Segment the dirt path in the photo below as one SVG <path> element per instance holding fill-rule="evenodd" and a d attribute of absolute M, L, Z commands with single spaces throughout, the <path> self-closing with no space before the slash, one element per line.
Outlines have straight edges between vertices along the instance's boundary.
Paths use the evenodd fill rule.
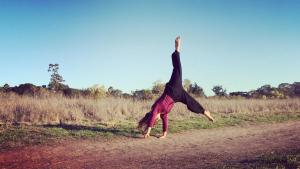
<path fill-rule="evenodd" d="M 57 144 L 51 146 L 43 145 L 27 147 L 17 150 L 13 150 L 6 152 L 0 154 L 0 168 L 98 168 L 179 168 L 212 168 L 229 162 L 232 163 L 247 159 L 252 159 L 260 155 L 274 151 L 284 151 L 300 148 L 300 121 L 290 122 L 272 124 L 268 124 L 230 127 L 213 129 L 197 130 L 174 134 L 170 134 L 167 139 L 158 139 L 154 137 L 147 139 L 128 138 L 118 139 L 108 142 L 92 141 L 88 140 L 78 141 L 64 141 L 63 143 Z"/>

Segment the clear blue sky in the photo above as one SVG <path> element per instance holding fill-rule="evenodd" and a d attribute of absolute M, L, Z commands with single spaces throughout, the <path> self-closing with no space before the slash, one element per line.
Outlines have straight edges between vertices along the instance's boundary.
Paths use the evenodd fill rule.
<path fill-rule="evenodd" d="M 7 83 L 12 86 L 27 82 L 39 85 L 48 84 L 51 75 L 47 72 L 48 63 L 60 63 L 60 73 L 64 78 L 69 86 L 75 88 L 86 88 L 96 84 L 102 84 L 106 87 L 112 86 L 128 92 L 138 89 L 150 88 L 155 80 L 168 81 L 172 72 L 171 55 L 174 49 L 174 39 L 177 34 L 182 36 L 182 47 L 181 58 L 183 69 L 183 79 L 187 78 L 198 83 L 208 95 L 212 94 L 211 89 L 214 85 L 221 85 L 229 91 L 246 91 L 257 88 L 265 84 L 276 86 L 280 83 L 299 81 L 300 45 L 300 1 L 276 0 L 211 0 L 195 1 L 127 0 L 88 1 L 82 0 L 28 0 L 24 1 L 14 0 L 0 0 L 0 85 Z"/>

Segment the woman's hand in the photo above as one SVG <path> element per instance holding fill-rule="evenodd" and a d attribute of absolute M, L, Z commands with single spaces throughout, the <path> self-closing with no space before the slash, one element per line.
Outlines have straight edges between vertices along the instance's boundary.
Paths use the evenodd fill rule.
<path fill-rule="evenodd" d="M 144 138 L 146 138 L 150 137 L 150 133 L 146 133 L 144 136 Z"/>
<path fill-rule="evenodd" d="M 180 36 L 177 36 L 175 40 L 175 50 L 178 52 L 180 52 L 181 43 L 181 39 Z"/>
<path fill-rule="evenodd" d="M 146 133 L 144 134 L 144 138 L 146 138 L 150 137 L 151 127 L 148 127 Z"/>

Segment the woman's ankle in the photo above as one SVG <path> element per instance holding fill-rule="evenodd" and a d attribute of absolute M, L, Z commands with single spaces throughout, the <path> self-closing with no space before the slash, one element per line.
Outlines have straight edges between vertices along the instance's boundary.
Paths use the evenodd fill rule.
<path fill-rule="evenodd" d="M 204 114 L 210 121 L 214 122 L 214 118 L 212 117 L 210 112 L 206 110 L 205 109 Z"/>

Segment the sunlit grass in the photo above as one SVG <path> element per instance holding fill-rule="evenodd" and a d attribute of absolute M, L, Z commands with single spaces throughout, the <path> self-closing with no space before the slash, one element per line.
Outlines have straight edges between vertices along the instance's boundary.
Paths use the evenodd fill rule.
<path fill-rule="evenodd" d="M 56 125 L 34 126 L 11 126 L 7 127 L 3 126 L 1 127 L 0 142 L 0 148 L 3 149 L 25 145 L 40 144 L 49 141 L 65 139 L 98 139 L 98 138 L 111 140 L 116 137 L 132 137 L 134 138 L 141 137 L 141 131 L 136 129 L 136 121 L 116 121 L 112 123 L 96 123 L 90 126 L 84 125 Z M 262 114 L 258 115 L 254 114 L 222 114 L 224 115 L 215 114 L 216 122 L 212 123 L 202 116 L 199 115 L 179 120 L 170 119 L 169 124 L 169 133 L 174 133 L 181 132 L 193 129 L 206 129 L 240 125 L 251 124 L 281 122 L 291 120 L 300 120 L 300 113 L 278 113 L 276 114 Z M 152 136 L 159 136 L 162 132 L 162 124 L 160 120 L 153 129 Z"/>
<path fill-rule="evenodd" d="M 68 98 L 60 96 L 42 97 L 34 97 L 20 96 L 12 94 L 0 94 L 0 140 L 1 148 L 17 147 L 23 145 L 44 143 L 52 140 L 71 139 L 102 138 L 110 139 L 114 137 L 139 137 L 141 132 L 136 129 L 137 122 L 148 112 L 149 112 L 154 100 L 146 101 L 135 101 L 130 99 L 118 98 L 106 98 L 99 100 L 80 98 Z M 174 133 L 194 129 L 205 129 L 228 126 L 240 125 L 248 123 L 259 123 L 280 122 L 290 120 L 300 120 L 300 99 L 270 100 L 246 99 L 197 99 L 206 109 L 211 111 L 216 120 L 214 123 L 209 122 L 204 116 L 190 112 L 183 104 L 177 103 L 169 114 L 169 133 Z M 156 135 L 160 134 L 162 130 L 160 119 L 152 133 Z"/>
<path fill-rule="evenodd" d="M 15 94 L 3 95 L 0 94 L 0 123 L 7 125 L 12 124 L 43 125 L 58 125 L 65 124 L 88 125 L 92 125 L 96 123 L 112 123 L 120 121 L 137 121 L 143 117 L 145 113 L 149 112 L 153 103 L 156 100 L 144 101 L 135 101 L 130 99 L 118 98 L 106 98 L 98 100 L 83 98 L 68 98 L 60 96 L 44 97 L 32 97 L 13 95 Z M 204 108 L 212 112 L 214 116 L 225 116 L 229 115 L 234 118 L 235 114 L 249 114 L 257 116 L 276 114 L 287 114 L 300 112 L 300 99 L 281 99 L 270 100 L 248 99 L 202 99 L 196 99 L 202 104 Z M 182 120 L 198 116 L 188 110 L 184 104 L 176 103 L 169 115 L 170 120 Z"/>

